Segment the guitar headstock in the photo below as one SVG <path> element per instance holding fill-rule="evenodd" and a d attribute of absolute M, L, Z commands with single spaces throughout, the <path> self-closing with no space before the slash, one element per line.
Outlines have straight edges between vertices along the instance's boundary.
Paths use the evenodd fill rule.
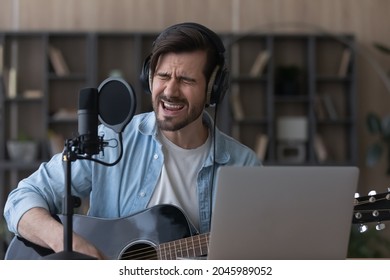
<path fill-rule="evenodd" d="M 355 224 L 360 224 L 359 229 L 361 233 L 367 230 L 366 223 L 376 222 L 377 223 L 375 227 L 377 230 L 381 230 L 385 228 L 385 224 L 382 222 L 385 221 L 390 220 L 390 188 L 388 191 L 383 193 L 378 194 L 374 191 L 372 191 L 366 196 L 361 197 L 357 194 L 355 194 L 354 207 L 354 213 L 352 223 Z"/>

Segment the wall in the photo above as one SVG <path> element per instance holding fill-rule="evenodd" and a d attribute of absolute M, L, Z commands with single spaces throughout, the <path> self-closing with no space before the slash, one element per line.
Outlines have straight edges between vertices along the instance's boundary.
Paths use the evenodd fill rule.
<path fill-rule="evenodd" d="M 359 124 L 358 128 L 359 152 L 361 174 L 359 190 L 365 192 L 369 189 L 375 188 L 383 192 L 390 178 L 385 175 L 386 164 L 384 160 L 374 168 L 366 168 L 364 161 L 366 147 L 374 138 L 368 134 L 365 125 L 365 116 L 370 109 L 382 114 L 390 112 L 390 90 L 386 90 L 383 82 L 365 57 L 369 55 L 385 69 L 390 69 L 390 59 L 376 52 L 372 47 L 373 42 L 378 41 L 390 45 L 389 17 L 390 1 L 385 0 L 224 0 L 67 0 L 0 0 L 0 29 L 5 30 L 93 30 L 158 31 L 171 24 L 182 21 L 196 21 L 204 24 L 219 32 L 230 31 L 254 31 L 278 31 L 286 29 L 301 31 L 351 32 L 356 35 L 361 53 L 358 57 L 358 98 Z"/>

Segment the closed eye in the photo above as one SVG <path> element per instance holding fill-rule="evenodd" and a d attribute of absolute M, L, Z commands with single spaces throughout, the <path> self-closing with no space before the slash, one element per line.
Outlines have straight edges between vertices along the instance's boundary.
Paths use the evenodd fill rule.
<path fill-rule="evenodd" d="M 183 83 L 190 84 L 195 84 L 196 82 L 196 80 L 188 77 L 181 77 L 180 79 Z"/>
<path fill-rule="evenodd" d="M 171 76 L 167 73 L 157 73 L 156 75 L 159 79 L 164 80 L 169 80 Z"/>

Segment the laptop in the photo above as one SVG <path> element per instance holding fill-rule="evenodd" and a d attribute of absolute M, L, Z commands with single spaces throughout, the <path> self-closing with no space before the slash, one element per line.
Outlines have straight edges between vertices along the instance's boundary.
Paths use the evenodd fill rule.
<path fill-rule="evenodd" d="M 280 259 L 315 260 L 343 259 L 347 258 L 347 253 L 352 222 L 354 195 L 357 189 L 359 172 L 358 167 L 302 166 L 238 167 L 229 166 L 220 168 L 218 173 L 216 194 L 211 225 L 208 259 L 222 260 L 227 259 L 263 259 L 276 260 Z"/>

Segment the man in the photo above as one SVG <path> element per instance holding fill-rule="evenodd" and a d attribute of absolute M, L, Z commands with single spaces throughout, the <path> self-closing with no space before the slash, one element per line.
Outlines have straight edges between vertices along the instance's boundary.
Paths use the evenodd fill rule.
<path fill-rule="evenodd" d="M 98 217 L 115 218 L 129 215 L 158 204 L 172 204 L 182 209 L 198 232 L 205 232 L 209 231 L 214 190 L 214 178 L 219 165 L 261 165 L 254 152 L 216 129 L 211 118 L 204 110 L 207 105 L 219 103 L 227 89 L 228 79 L 228 72 L 225 64 L 223 44 L 216 34 L 204 26 L 193 23 L 183 23 L 169 27 L 160 34 L 153 45 L 152 53 L 145 62 L 141 77 L 147 90 L 151 92 L 153 111 L 135 116 L 123 131 L 124 153 L 121 161 L 113 167 L 107 167 L 88 160 L 77 160 L 72 166 L 72 194 L 82 198 L 90 197 L 89 215 Z M 52 218 L 52 214 L 59 213 L 62 207 L 64 172 L 60 153 L 58 154 L 27 178 L 21 181 L 16 189 L 10 193 L 4 212 L 10 231 L 39 245 L 50 248 L 56 252 L 63 251 L 63 226 Z M 101 252 L 81 236 L 73 234 L 73 250 L 81 253 L 99 258 L 105 258 Z M 118 151 L 114 149 L 106 149 L 104 155 L 105 162 L 113 162 L 118 156 Z M 101 125 L 98 130 L 108 139 L 115 138 L 115 132 Z"/>

